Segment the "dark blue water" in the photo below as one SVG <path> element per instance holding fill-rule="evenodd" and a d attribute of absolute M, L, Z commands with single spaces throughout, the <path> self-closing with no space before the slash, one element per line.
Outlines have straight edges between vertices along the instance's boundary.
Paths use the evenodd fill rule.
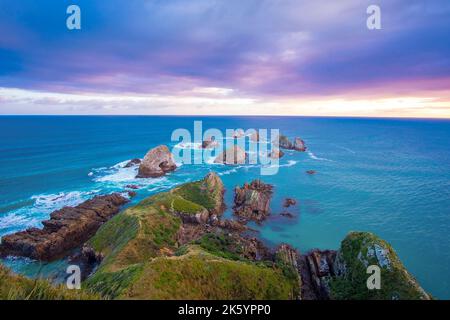
<path fill-rule="evenodd" d="M 262 237 L 270 244 L 289 242 L 304 251 L 314 248 L 338 248 L 340 242 L 350 230 L 373 231 L 391 243 L 408 269 L 428 291 L 439 298 L 450 298 L 450 122 L 434 120 L 401 120 L 336 118 L 234 117 L 0 117 L 0 235 L 40 225 L 40 221 L 47 218 L 50 212 L 65 205 L 74 205 L 96 194 L 123 191 L 126 184 L 139 184 L 142 188 L 134 201 L 138 201 L 147 195 L 169 189 L 178 184 L 199 179 L 211 170 L 218 171 L 227 188 L 226 199 L 230 205 L 234 186 L 259 177 L 276 187 L 272 205 L 273 217 L 259 228 Z M 136 169 L 122 169 L 121 163 L 131 158 L 142 157 L 151 147 L 166 143 L 171 149 L 178 143 L 170 141 L 172 131 L 178 127 L 193 131 L 193 120 L 203 120 L 203 128 L 277 128 L 290 137 L 301 136 L 310 148 L 308 153 L 289 152 L 282 158 L 279 173 L 272 176 L 260 176 L 260 165 L 230 167 L 206 163 L 199 165 L 184 164 L 174 173 L 162 178 L 138 180 L 134 179 Z M 5 259 L 5 263 L 18 271 L 31 275 L 36 271 L 36 264 L 24 259 Z M 299 205 L 288 210 L 297 216 L 293 219 L 276 217 L 282 210 L 281 203 L 286 196 L 299 200 Z M 317 175 L 306 175 L 305 170 L 317 170 Z M 62 267 L 58 262 L 52 268 Z"/>

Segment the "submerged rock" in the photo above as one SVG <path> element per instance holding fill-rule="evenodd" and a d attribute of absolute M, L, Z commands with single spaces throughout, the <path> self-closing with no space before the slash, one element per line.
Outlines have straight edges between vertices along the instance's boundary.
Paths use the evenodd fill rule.
<path fill-rule="evenodd" d="M 235 187 L 234 205 L 233 208 L 235 215 L 245 221 L 251 220 L 259 222 L 264 221 L 270 213 L 270 202 L 273 188 L 272 185 L 266 184 L 259 180 L 254 180 L 249 184 L 245 183 L 243 187 Z"/>
<path fill-rule="evenodd" d="M 144 158 L 140 164 L 138 173 L 137 178 L 146 178 L 153 177 L 151 178 L 159 177 L 164 175 L 168 172 L 174 171 L 177 167 L 174 161 L 173 156 L 168 147 L 164 145 L 161 145 L 152 149 L 146 154 Z"/>
<path fill-rule="evenodd" d="M 221 163 L 229 165 L 241 164 L 245 164 L 248 157 L 247 153 L 241 148 L 239 146 L 235 145 L 234 145 L 217 156 L 214 161 L 216 163 Z"/>
<path fill-rule="evenodd" d="M 313 175 L 317 173 L 315 170 L 307 170 L 306 173 L 310 175 Z"/>
<path fill-rule="evenodd" d="M 281 215 L 281 216 L 289 218 L 293 218 L 295 217 L 292 213 L 285 211 L 279 214 Z"/>
<path fill-rule="evenodd" d="M 119 194 L 110 194 L 112 195 L 97 196 L 75 207 L 65 207 L 50 214 L 50 219 L 42 222 L 44 229 L 32 228 L 3 237 L 0 246 L 0 251 L 2 255 L 8 255 L 28 257 L 33 259 L 50 261 L 65 255 L 71 250 L 81 245 L 95 234 L 102 224 L 119 212 L 120 207 L 129 201 L 129 200 Z"/>
<path fill-rule="evenodd" d="M 136 189 L 134 190 L 139 189 L 139 186 L 137 185 L 126 185 L 125 188 L 130 189 Z"/>

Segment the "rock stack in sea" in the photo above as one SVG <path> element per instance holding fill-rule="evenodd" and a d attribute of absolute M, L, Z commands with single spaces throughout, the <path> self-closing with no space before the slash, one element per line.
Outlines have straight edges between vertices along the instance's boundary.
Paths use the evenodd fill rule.
<path fill-rule="evenodd" d="M 273 188 L 271 185 L 263 183 L 261 180 L 254 180 L 249 184 L 245 183 L 243 187 L 236 186 L 235 191 L 233 211 L 236 216 L 245 221 L 251 220 L 259 222 L 263 221 L 270 213 L 270 202 Z"/>
<path fill-rule="evenodd" d="M 164 145 L 161 145 L 150 150 L 145 156 L 141 163 L 140 162 L 137 178 L 153 178 L 162 176 L 169 172 L 174 171 L 177 167 L 174 160 L 173 156 L 168 147 Z"/>

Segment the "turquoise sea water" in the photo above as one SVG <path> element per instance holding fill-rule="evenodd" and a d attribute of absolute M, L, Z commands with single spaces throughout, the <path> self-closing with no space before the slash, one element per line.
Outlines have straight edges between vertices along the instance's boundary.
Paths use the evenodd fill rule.
<path fill-rule="evenodd" d="M 40 224 L 54 210 L 66 205 L 75 205 L 95 195 L 123 190 L 126 184 L 137 184 L 142 187 L 133 203 L 148 195 L 169 189 L 178 184 L 199 179 L 212 170 L 219 173 L 227 188 L 226 201 L 231 206 L 234 186 L 258 177 L 276 187 L 272 203 L 273 217 L 261 226 L 255 226 L 268 244 L 274 245 L 280 242 L 289 242 L 304 252 L 313 248 L 336 249 L 348 231 L 357 230 L 374 232 L 391 243 L 408 269 L 428 291 L 438 298 L 450 300 L 450 121 L 418 120 L 330 118 L 254 117 L 0 117 L 0 236 Z M 207 163 L 196 165 L 184 164 L 175 172 L 163 178 L 135 180 L 135 169 L 123 169 L 120 164 L 129 159 L 141 157 L 152 147 L 163 143 L 172 148 L 178 143 L 170 141 L 172 131 L 178 127 L 193 131 L 193 120 L 203 120 L 203 129 L 212 128 L 276 128 L 289 137 L 302 136 L 309 148 L 307 153 L 289 152 L 282 158 L 279 173 L 272 176 L 260 176 L 260 165 L 232 167 Z M 29 260 L 8 258 L 2 261 L 17 271 L 32 276 L 47 269 L 53 271 L 64 267 L 64 261 L 43 266 Z M 294 197 L 300 204 L 288 210 L 297 216 L 293 219 L 278 217 L 284 197 Z M 317 170 L 317 175 L 306 175 L 305 170 Z"/>

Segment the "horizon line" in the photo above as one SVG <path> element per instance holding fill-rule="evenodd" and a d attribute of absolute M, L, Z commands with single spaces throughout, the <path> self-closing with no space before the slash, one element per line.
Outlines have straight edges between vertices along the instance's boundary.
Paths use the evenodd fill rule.
<path fill-rule="evenodd" d="M 372 116 L 350 115 L 292 115 L 272 114 L 262 115 L 240 114 L 213 114 L 209 115 L 181 114 L 0 114 L 0 117 L 273 117 L 296 118 L 342 118 L 365 119 L 376 119 L 421 120 L 450 120 L 450 117 L 427 117 L 395 116 L 391 117 L 387 116 Z"/>

